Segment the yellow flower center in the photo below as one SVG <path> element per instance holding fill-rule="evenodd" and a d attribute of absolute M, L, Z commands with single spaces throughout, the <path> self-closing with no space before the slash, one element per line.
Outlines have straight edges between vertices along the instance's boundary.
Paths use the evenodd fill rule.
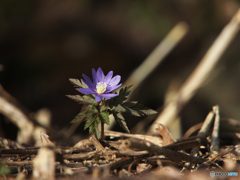
<path fill-rule="evenodd" d="M 102 94 L 106 91 L 107 85 L 107 84 L 102 82 L 98 82 L 96 86 L 96 89 L 98 94 Z"/>

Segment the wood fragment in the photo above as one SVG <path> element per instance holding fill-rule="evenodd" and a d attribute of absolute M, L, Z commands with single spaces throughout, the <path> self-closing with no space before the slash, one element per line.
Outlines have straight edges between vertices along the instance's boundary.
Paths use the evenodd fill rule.
<path fill-rule="evenodd" d="M 128 138 L 134 138 L 144 141 L 151 143 L 158 146 L 162 146 L 163 143 L 162 138 L 161 138 L 157 136 L 144 135 L 138 134 L 132 134 L 117 132 L 112 131 L 108 130 L 105 131 L 105 136 L 115 137 Z"/>
<path fill-rule="evenodd" d="M 40 132 L 40 138 L 42 142 L 43 146 L 53 146 L 53 147 L 56 145 L 54 144 L 49 140 L 49 136 L 46 134 L 42 132 Z"/>
<path fill-rule="evenodd" d="M 160 155 L 163 155 L 172 160 L 177 161 L 185 161 L 195 163 L 202 163 L 206 161 L 207 160 L 197 157 L 195 157 L 178 152 L 177 152 L 167 149 L 153 145 L 149 145 L 144 143 L 140 143 L 135 140 L 131 140 L 130 138 L 130 147 L 133 148 L 137 148 L 142 150 L 146 150 L 152 153 Z"/>
<path fill-rule="evenodd" d="M 211 154 L 218 154 L 220 141 L 219 138 L 219 133 L 220 119 L 219 110 L 219 106 L 215 106 L 214 105 L 213 110 L 215 114 L 215 118 L 213 130 L 211 140 L 211 144 L 210 148 Z"/>
<path fill-rule="evenodd" d="M 172 135 L 167 128 L 166 126 L 165 128 L 165 126 L 161 124 L 157 124 L 158 126 L 156 129 L 158 133 L 162 136 L 162 142 L 163 140 L 162 146 L 165 146 L 171 144 L 173 142 L 173 138 Z"/>
<path fill-rule="evenodd" d="M 33 178 L 39 180 L 54 180 L 55 178 L 55 154 L 53 150 L 49 148 L 44 147 L 40 149 L 39 150 L 38 154 L 36 157 L 33 161 L 33 167 L 34 165 L 33 172 Z"/>
<path fill-rule="evenodd" d="M 3 88 L 0 84 L 0 113 L 1 113 L 8 117 L 11 122 L 16 125 L 19 129 L 17 140 L 20 143 L 24 143 L 28 144 L 30 141 L 32 137 L 32 133 L 34 129 L 34 126 L 32 122 L 16 104 L 17 103 L 15 99 L 3 89 Z"/>
<path fill-rule="evenodd" d="M 190 137 L 192 138 L 184 139 L 180 140 L 171 144 L 170 144 L 162 147 L 164 148 L 176 151 L 185 150 L 191 149 L 197 147 L 198 147 L 203 143 L 203 139 L 196 137 Z"/>
<path fill-rule="evenodd" d="M 24 146 L 19 143 L 12 140 L 11 140 L 4 138 L 0 137 L 0 147 L 6 149 L 21 149 L 26 148 Z"/>
<path fill-rule="evenodd" d="M 97 151 L 104 151 L 105 149 L 99 141 L 94 137 L 90 137 L 90 139 L 89 139 L 93 144 L 95 147 Z"/>

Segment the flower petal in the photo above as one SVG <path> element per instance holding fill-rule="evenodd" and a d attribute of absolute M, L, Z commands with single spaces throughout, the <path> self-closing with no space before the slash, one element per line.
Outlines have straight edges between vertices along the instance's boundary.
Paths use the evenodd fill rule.
<path fill-rule="evenodd" d="M 108 93 L 120 87 L 122 84 L 118 84 L 120 85 L 112 86 L 108 86 L 105 92 L 106 93 Z"/>
<path fill-rule="evenodd" d="M 95 69 L 93 67 L 92 72 L 92 76 L 94 85 L 96 86 L 96 85 L 98 81 L 98 80 Z"/>
<path fill-rule="evenodd" d="M 97 71 L 97 74 L 98 82 L 103 82 L 104 78 L 104 74 L 101 68 L 99 67 Z"/>
<path fill-rule="evenodd" d="M 113 97 L 118 96 L 118 94 L 101 94 L 101 96 L 107 99 L 111 99 Z"/>
<path fill-rule="evenodd" d="M 113 75 L 113 71 L 111 71 L 105 76 L 107 77 L 105 77 L 103 82 L 107 84 L 108 85 Z"/>
<path fill-rule="evenodd" d="M 84 94 L 95 94 L 96 92 L 90 88 L 78 88 L 79 91 Z"/>
<path fill-rule="evenodd" d="M 87 75 L 83 74 L 81 75 L 83 76 L 85 80 L 83 80 L 84 82 L 89 88 L 94 89 L 95 89 L 95 86 L 91 80 Z"/>
<path fill-rule="evenodd" d="M 109 86 L 113 86 L 117 85 L 120 81 L 121 80 L 121 76 L 117 75 L 113 77 L 109 83 Z"/>
<path fill-rule="evenodd" d="M 99 102 L 100 101 L 102 100 L 102 96 L 101 96 L 97 94 L 95 94 L 95 101 Z"/>

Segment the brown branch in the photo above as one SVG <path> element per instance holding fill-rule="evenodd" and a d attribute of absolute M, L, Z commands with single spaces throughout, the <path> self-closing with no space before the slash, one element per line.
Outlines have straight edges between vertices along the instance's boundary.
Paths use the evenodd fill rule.
<path fill-rule="evenodd" d="M 195 157 L 178 152 L 177 152 L 167 149 L 153 145 L 149 145 L 144 143 L 140 143 L 135 140 L 130 140 L 130 148 L 135 148 L 143 150 L 146 150 L 152 153 L 160 155 L 163 155 L 170 159 L 174 161 L 185 161 L 189 162 L 196 163 L 196 164 L 205 162 L 207 160 L 197 157 Z"/>
<path fill-rule="evenodd" d="M 154 132 L 156 123 L 160 123 L 164 125 L 170 124 L 175 118 L 181 110 L 196 93 L 198 89 L 202 86 L 207 79 L 211 71 L 212 71 L 222 55 L 226 50 L 229 45 L 235 37 L 240 27 L 240 8 L 232 19 L 224 28 L 218 37 L 214 42 L 205 55 L 199 64 L 193 72 L 182 86 L 177 94 L 175 99 L 168 103 L 162 112 L 150 128 L 148 133 Z"/>
<path fill-rule="evenodd" d="M 162 146 L 163 142 L 161 138 L 157 136 L 144 135 L 138 134 L 131 134 L 118 132 L 106 130 L 105 132 L 105 136 L 116 137 L 123 137 L 134 138 L 144 141 L 149 142 L 158 146 Z"/>
<path fill-rule="evenodd" d="M 210 148 L 211 154 L 214 153 L 214 154 L 218 154 L 220 141 L 219 137 L 219 133 L 220 119 L 219 110 L 219 106 L 215 106 L 214 105 L 213 110 L 215 114 L 215 118 L 213 130 L 211 140 L 211 144 Z"/>
<path fill-rule="evenodd" d="M 11 121 L 13 123 L 19 128 L 18 136 L 17 137 L 17 141 L 20 143 L 29 143 L 32 137 L 32 133 L 34 128 L 34 126 L 30 119 L 25 115 L 23 111 L 18 108 L 15 102 L 17 101 L 9 95 L 3 88 L 0 84 L 0 113 L 1 113 L 8 117 Z"/>

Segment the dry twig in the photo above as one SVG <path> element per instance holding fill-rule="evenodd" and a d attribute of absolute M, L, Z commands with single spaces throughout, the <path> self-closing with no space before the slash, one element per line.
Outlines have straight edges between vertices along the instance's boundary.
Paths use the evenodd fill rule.
<path fill-rule="evenodd" d="M 20 143 L 29 143 L 32 137 L 32 133 L 34 128 L 34 126 L 30 119 L 18 108 L 14 102 L 16 102 L 16 100 L 9 95 L 3 88 L 0 84 L 0 113 L 1 113 L 8 117 L 11 121 L 13 123 L 19 128 L 18 136 L 17 137 L 17 141 Z"/>
<path fill-rule="evenodd" d="M 197 91 L 203 84 L 207 79 L 209 74 L 214 68 L 216 64 L 229 45 L 236 35 L 239 30 L 240 26 L 240 8 L 231 21 L 227 24 L 213 44 L 207 52 L 199 64 L 180 89 L 175 99 L 168 103 L 161 114 L 158 117 L 153 125 L 149 128 L 149 133 L 155 131 L 155 123 L 160 123 L 164 125 L 168 125 L 178 114 L 184 106 L 196 93 Z"/>

